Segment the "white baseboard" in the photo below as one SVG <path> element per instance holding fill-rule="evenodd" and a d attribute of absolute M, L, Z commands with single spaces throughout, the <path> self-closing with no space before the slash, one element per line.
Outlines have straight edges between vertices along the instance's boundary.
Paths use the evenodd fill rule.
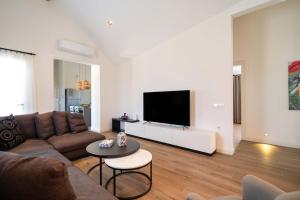
<path fill-rule="evenodd" d="M 243 137 L 242 140 L 251 141 L 251 142 L 264 143 L 274 145 L 287 147 L 294 148 L 300 148 L 300 143 L 297 141 L 294 142 L 296 143 L 293 143 L 282 141 L 271 139 L 262 138 L 252 137 Z"/>
<path fill-rule="evenodd" d="M 235 149 L 234 148 L 230 149 L 225 149 L 217 148 L 217 152 L 220 153 L 228 155 L 233 155 L 235 153 Z"/>

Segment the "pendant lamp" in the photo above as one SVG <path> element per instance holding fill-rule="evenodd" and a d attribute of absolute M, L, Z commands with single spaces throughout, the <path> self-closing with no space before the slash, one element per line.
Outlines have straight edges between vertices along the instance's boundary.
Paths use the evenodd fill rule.
<path fill-rule="evenodd" d="M 86 65 L 85 68 L 85 80 L 84 80 L 81 82 L 82 84 L 81 88 L 84 90 L 92 88 L 91 87 L 91 83 L 87 80 L 86 79 Z"/>
<path fill-rule="evenodd" d="M 76 83 L 76 90 L 82 90 L 82 84 L 83 86 L 82 81 L 78 80 Z"/>
<path fill-rule="evenodd" d="M 80 65 L 78 68 L 78 73 L 79 71 L 78 75 L 78 79 L 76 83 L 76 90 L 81 90 L 82 88 L 82 81 L 80 79 Z"/>
<path fill-rule="evenodd" d="M 90 89 L 91 87 L 91 85 L 89 81 L 88 80 L 84 80 L 83 82 L 82 80 L 82 87 L 85 89 Z"/>

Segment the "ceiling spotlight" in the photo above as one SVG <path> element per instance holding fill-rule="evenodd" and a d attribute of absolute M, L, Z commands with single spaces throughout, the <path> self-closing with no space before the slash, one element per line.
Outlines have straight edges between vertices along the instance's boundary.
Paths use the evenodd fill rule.
<path fill-rule="evenodd" d="M 113 24 L 113 21 L 111 20 L 107 20 L 107 24 L 110 28 Z"/>

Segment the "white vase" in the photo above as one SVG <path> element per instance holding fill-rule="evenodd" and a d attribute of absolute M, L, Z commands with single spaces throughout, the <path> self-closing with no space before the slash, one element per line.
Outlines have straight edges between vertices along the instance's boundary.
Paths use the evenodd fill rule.
<path fill-rule="evenodd" d="M 122 147 L 127 145 L 127 134 L 126 136 L 125 132 L 119 132 L 117 136 L 117 143 L 119 147 Z"/>

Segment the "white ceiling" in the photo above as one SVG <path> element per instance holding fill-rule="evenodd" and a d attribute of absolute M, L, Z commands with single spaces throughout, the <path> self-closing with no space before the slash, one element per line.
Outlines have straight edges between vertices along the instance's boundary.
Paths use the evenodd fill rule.
<path fill-rule="evenodd" d="M 62 8 L 78 22 L 83 28 L 87 30 L 96 43 L 102 50 L 114 63 L 118 64 L 129 58 L 141 53 L 146 50 L 151 48 L 163 41 L 181 32 L 206 19 L 220 12 L 225 10 L 241 0 L 56 0 L 55 3 Z M 106 21 L 110 19 L 113 21 L 113 27 L 108 27 Z"/>

